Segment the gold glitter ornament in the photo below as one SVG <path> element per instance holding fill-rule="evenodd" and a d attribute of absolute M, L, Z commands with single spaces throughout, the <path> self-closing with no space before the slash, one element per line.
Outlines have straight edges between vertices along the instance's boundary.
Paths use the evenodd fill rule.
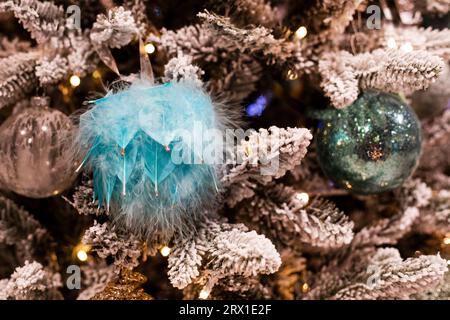
<path fill-rule="evenodd" d="M 94 295 L 90 300 L 153 300 L 153 297 L 146 293 L 144 291 L 141 287 L 147 280 L 145 276 L 137 272 L 131 271 L 126 269 L 122 269 L 118 278 L 114 280 L 106 286 L 104 290 Z"/>

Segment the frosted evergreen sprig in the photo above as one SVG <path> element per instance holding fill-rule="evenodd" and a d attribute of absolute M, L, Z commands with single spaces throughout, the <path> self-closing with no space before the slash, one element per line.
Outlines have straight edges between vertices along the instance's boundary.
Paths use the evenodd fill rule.
<path fill-rule="evenodd" d="M 239 202 L 254 195 L 253 189 L 259 184 L 264 185 L 275 179 L 279 178 L 285 175 L 287 171 L 291 170 L 301 162 L 301 160 L 306 154 L 312 136 L 308 129 L 300 128 L 290 128 L 284 129 L 273 126 L 268 129 L 262 129 L 253 132 L 239 144 L 236 150 L 238 157 L 242 157 L 238 163 L 228 166 L 221 180 L 224 186 L 228 188 L 229 196 L 226 201 L 230 206 L 234 206 Z"/>
<path fill-rule="evenodd" d="M 175 238 L 174 250 L 169 257 L 169 278 L 173 286 L 181 289 L 193 283 L 207 286 L 209 290 L 222 278 L 238 275 L 246 277 L 253 277 L 259 274 L 269 274 L 275 272 L 281 264 L 280 256 L 271 242 L 265 237 L 247 229 L 244 225 L 240 224 L 235 225 L 209 219 L 201 223 L 197 231 L 187 238 Z"/>
<path fill-rule="evenodd" d="M 18 53 L 2 59 L 0 59 L 0 108 L 14 103 L 27 96 L 37 86 L 38 80 L 35 73 L 36 62 L 39 56 L 36 52 L 31 52 L 29 53 Z"/>
<path fill-rule="evenodd" d="M 14 272 L 9 279 L 3 280 L 0 286 L 0 300 L 58 300 L 62 299 L 62 294 L 57 290 L 62 286 L 60 274 L 56 273 L 53 273 L 43 267 L 40 263 L 25 261 L 24 265 L 16 268 Z"/>
<path fill-rule="evenodd" d="M 51 59 L 48 57 L 43 57 L 38 63 L 36 67 L 36 75 L 38 78 L 41 85 L 43 86 L 51 84 L 55 84 L 62 80 L 66 76 L 69 69 L 68 62 L 66 58 L 59 56 L 61 55 L 57 55 Z"/>
<path fill-rule="evenodd" d="M 60 38 L 65 29 L 65 14 L 63 8 L 49 1 L 27 0 L 8 0 L 0 3 L 0 12 L 5 11 L 13 12 L 15 16 L 36 41 L 40 44 L 47 42 L 52 38 Z"/>
<path fill-rule="evenodd" d="M 14 247 L 15 258 L 17 259 L 16 263 L 23 264 L 27 261 L 31 261 L 38 260 L 42 262 L 50 262 L 51 257 L 48 256 L 42 257 L 37 254 L 42 250 L 47 253 L 54 245 L 52 238 L 44 227 L 25 210 L 17 205 L 12 201 L 0 195 L 0 243 Z"/>
<path fill-rule="evenodd" d="M 118 229 L 117 227 L 108 222 L 101 224 L 95 221 L 94 225 L 87 230 L 82 238 L 82 242 L 87 245 L 91 246 L 93 251 L 97 253 L 99 257 L 103 258 L 112 257 L 116 266 L 120 268 L 127 268 L 131 270 L 139 264 L 139 258 L 142 256 L 144 247 L 143 242 L 134 235 Z"/>
<path fill-rule="evenodd" d="M 106 46 L 112 48 L 119 48 L 128 44 L 137 33 L 137 26 L 131 11 L 126 10 L 122 7 L 115 7 L 108 11 L 108 16 L 101 14 L 97 16 L 97 20 L 94 24 L 90 34 L 90 38 L 94 45 L 101 46 Z"/>
<path fill-rule="evenodd" d="M 287 247 L 296 248 L 292 250 L 311 250 L 332 251 L 347 245 L 353 240 L 353 224 L 343 212 L 339 210 L 330 202 L 316 197 L 309 204 L 292 188 L 278 183 L 268 185 L 256 191 L 254 197 L 239 208 L 237 219 L 259 232 L 268 235 L 274 243 Z"/>
<path fill-rule="evenodd" d="M 424 51 L 419 51 L 405 52 L 401 50 L 388 49 L 390 50 L 379 49 L 369 53 L 364 53 L 356 55 L 352 55 L 345 51 L 323 54 L 321 63 L 319 61 L 319 71 L 322 77 L 321 85 L 324 90 L 326 96 L 330 98 L 333 105 L 337 108 L 344 108 L 353 102 L 357 97 L 359 93 L 359 89 L 364 89 L 371 88 L 394 93 L 400 92 L 411 93 L 417 90 L 425 89 L 433 82 L 437 79 L 444 66 L 443 60 L 439 57 Z"/>
<path fill-rule="evenodd" d="M 242 52 L 258 56 L 259 54 L 263 57 L 267 64 L 272 65 L 274 64 L 287 66 L 296 72 L 297 74 L 309 72 L 309 68 L 312 66 L 312 62 L 306 59 L 302 52 L 302 48 L 299 42 L 275 38 L 271 30 L 262 26 L 250 28 L 240 28 L 236 26 L 231 22 L 230 18 L 211 13 L 206 10 L 197 14 L 208 26 L 212 27 L 218 34 L 223 36 L 234 42 Z"/>
<path fill-rule="evenodd" d="M 172 81 L 187 80 L 192 83 L 196 84 L 197 86 L 201 87 L 203 84 L 201 77 L 205 72 L 197 66 L 192 64 L 193 58 L 180 52 L 178 56 L 171 59 L 169 61 L 165 66 L 164 75 L 164 80 L 168 82 L 168 81 Z"/>
<path fill-rule="evenodd" d="M 345 300 L 390 299 L 409 299 L 412 295 L 432 289 L 436 287 L 440 284 L 447 269 L 447 262 L 439 256 L 425 255 L 415 258 L 409 258 L 403 261 L 397 249 L 391 248 L 385 248 L 377 251 L 367 268 L 367 272 L 360 276 L 359 281 L 338 291 L 331 299 Z"/>

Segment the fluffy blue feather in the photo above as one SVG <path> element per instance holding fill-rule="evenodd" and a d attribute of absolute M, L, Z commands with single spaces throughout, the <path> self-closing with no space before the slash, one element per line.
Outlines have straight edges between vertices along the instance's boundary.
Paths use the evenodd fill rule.
<path fill-rule="evenodd" d="M 104 205 L 116 218 L 127 223 L 128 227 L 149 237 L 168 237 L 175 231 L 181 231 L 194 221 L 196 216 L 207 204 L 211 204 L 217 192 L 216 168 L 214 163 L 200 163 L 206 143 L 194 128 L 201 124 L 204 129 L 223 129 L 223 124 L 208 94 L 201 89 L 187 82 L 175 82 L 158 85 L 150 85 L 144 82 L 136 82 L 128 88 L 95 101 L 93 107 L 81 115 L 76 141 L 76 148 L 82 151 L 84 159 L 81 166 L 88 166 L 93 171 L 94 194 L 100 205 Z M 180 157 L 198 161 L 195 163 L 180 163 L 172 160 L 174 151 Z M 180 129 L 190 133 L 189 139 L 180 133 Z M 194 141 L 202 141 L 199 148 L 192 147 Z M 212 146 L 220 149 L 221 145 Z"/>

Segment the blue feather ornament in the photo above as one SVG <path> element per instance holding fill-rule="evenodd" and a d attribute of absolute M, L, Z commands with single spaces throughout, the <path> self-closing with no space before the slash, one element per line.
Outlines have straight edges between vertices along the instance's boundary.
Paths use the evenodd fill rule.
<path fill-rule="evenodd" d="M 93 173 L 94 196 L 100 205 L 104 205 L 117 220 L 124 221 L 129 228 L 147 237 L 168 238 L 176 231 L 182 233 L 194 223 L 195 219 L 208 204 L 212 204 L 218 190 L 216 171 L 217 164 L 210 161 L 205 161 L 204 156 L 207 149 L 220 153 L 222 146 L 220 139 L 205 139 L 205 130 L 223 131 L 225 124 L 207 93 L 190 82 L 173 82 L 157 85 L 142 81 L 137 81 L 128 88 L 116 93 L 112 93 L 94 102 L 93 107 L 80 116 L 79 127 L 75 141 L 76 147 L 84 159 L 79 167 L 87 166 Z"/>

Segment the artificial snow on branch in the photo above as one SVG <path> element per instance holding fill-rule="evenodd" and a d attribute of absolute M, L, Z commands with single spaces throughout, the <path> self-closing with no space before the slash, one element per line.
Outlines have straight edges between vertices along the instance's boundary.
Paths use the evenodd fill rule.
<path fill-rule="evenodd" d="M 164 81 L 168 82 L 173 80 L 177 81 L 182 80 L 186 80 L 197 85 L 197 86 L 201 87 L 203 84 L 201 77 L 205 72 L 197 66 L 192 64 L 193 58 L 180 52 L 178 56 L 171 59 L 169 61 L 165 66 L 164 75 Z"/>
<path fill-rule="evenodd" d="M 181 289 L 193 283 L 205 286 L 209 292 L 220 279 L 236 275 L 247 277 L 254 277 L 260 274 L 268 274 L 276 272 L 281 263 L 280 257 L 273 244 L 262 235 L 258 235 L 255 231 L 250 231 L 242 224 L 234 225 L 211 219 L 207 219 L 201 223 L 196 232 L 187 238 L 176 238 L 173 252 L 169 255 L 169 278 L 173 286 Z"/>
<path fill-rule="evenodd" d="M 435 81 L 444 67 L 444 63 L 441 58 L 424 51 L 417 51 L 407 52 L 400 50 L 389 49 L 387 50 L 379 49 L 369 53 L 354 55 L 344 51 L 324 54 L 319 64 L 319 70 L 322 76 L 322 81 L 321 85 L 324 90 L 326 96 L 330 98 L 333 105 L 337 108 L 343 108 L 349 105 L 357 98 L 359 91 L 356 85 L 356 80 L 360 89 L 366 89 L 371 88 L 394 93 L 401 92 L 406 94 L 411 93 L 417 90 L 426 89 L 431 83 Z"/>
<path fill-rule="evenodd" d="M 362 300 L 385 299 L 408 299 L 413 295 L 423 291 L 425 287 L 430 289 L 436 287 L 442 280 L 443 276 L 447 270 L 447 262 L 439 256 L 421 256 L 417 258 L 409 258 L 403 261 L 397 249 L 391 248 L 379 249 L 371 260 L 367 268 L 368 271 L 360 276 L 357 283 L 346 287 L 338 291 L 331 299 L 346 300 Z"/>
<path fill-rule="evenodd" d="M 27 261 L 39 260 L 50 265 L 51 257 L 49 256 L 40 257 L 38 254 L 52 249 L 54 246 L 53 240 L 45 228 L 26 211 L 22 208 L 18 207 L 14 202 L 0 195 L 0 243 L 14 247 L 15 258 L 17 259 L 16 263 L 23 264 Z"/>
<path fill-rule="evenodd" d="M 274 27 L 281 22 L 282 12 L 277 7 L 273 7 L 268 1 L 264 0 L 228 0 L 214 3 L 214 7 L 218 10 L 232 11 L 229 13 L 233 20 L 241 25 L 259 25 L 271 28 Z"/>
<path fill-rule="evenodd" d="M 37 61 L 39 55 L 33 51 L 29 53 L 18 53 L 2 59 L 0 59 L 0 108 L 16 102 L 30 94 L 37 85 L 38 81 L 35 72 L 36 61 Z"/>
<path fill-rule="evenodd" d="M 25 261 L 25 264 L 21 267 L 17 267 L 9 279 L 3 280 L 0 286 L 0 300 L 58 300 L 62 299 L 62 294 L 57 290 L 62 286 L 60 274 L 56 273 L 53 273 L 46 269 L 38 262 L 31 262 Z"/>
<path fill-rule="evenodd" d="M 300 128 L 290 128 L 284 129 L 273 126 L 268 129 L 263 129 L 251 132 L 247 138 L 241 141 L 236 150 L 238 163 L 228 167 L 226 172 L 221 180 L 225 187 L 229 188 L 230 195 L 227 199 L 228 205 L 233 206 L 243 199 L 254 195 L 252 189 L 258 184 L 266 184 L 273 180 L 281 177 L 300 163 L 301 159 L 305 156 L 312 136 L 308 129 Z"/>
<path fill-rule="evenodd" d="M 107 222 L 101 224 L 95 221 L 93 226 L 88 229 L 83 236 L 82 242 L 87 245 L 91 246 L 93 251 L 97 253 L 99 257 L 103 258 L 112 257 L 115 265 L 119 268 L 127 268 L 131 270 L 139 264 L 139 259 L 143 254 L 144 246 L 143 242 L 134 235 L 121 230 Z"/>
<path fill-rule="evenodd" d="M 450 58 L 450 29 L 444 29 L 440 30 L 431 28 L 422 28 L 411 26 L 407 27 L 403 27 L 393 28 L 389 27 L 383 28 L 383 37 L 380 41 L 383 46 L 387 48 L 390 45 L 396 48 L 401 48 L 405 46 L 410 46 L 415 50 L 425 51 L 431 54 L 442 57 L 448 61 Z"/>
<path fill-rule="evenodd" d="M 98 205 L 98 200 L 94 200 L 93 180 L 84 180 L 80 185 L 75 188 L 75 191 L 72 196 L 72 202 L 67 198 L 63 196 L 63 197 L 72 207 L 76 209 L 79 214 L 84 215 L 93 215 L 97 216 L 104 215 L 108 215 L 108 213 L 103 206 Z"/>
<path fill-rule="evenodd" d="M 426 9 L 428 12 L 435 13 L 442 15 L 443 15 L 447 14 L 450 10 L 450 1 L 448 0 L 426 0 Z"/>
<path fill-rule="evenodd" d="M 247 54 L 242 53 L 236 44 L 222 36 L 218 35 L 212 30 L 199 25 L 190 25 L 174 31 L 162 29 L 160 36 L 150 35 L 147 41 L 151 41 L 160 45 L 166 50 L 169 57 L 174 58 L 179 56 L 180 52 L 185 55 L 192 57 L 194 64 L 204 71 L 215 70 L 209 74 L 210 78 L 206 86 L 219 98 L 231 106 L 238 105 L 251 93 L 255 90 L 257 81 L 261 78 L 261 68 L 260 64 Z"/>
<path fill-rule="evenodd" d="M 302 193 L 296 192 L 293 188 L 285 186 L 279 183 L 272 183 L 256 191 L 256 195 L 250 200 L 243 204 L 238 212 L 237 218 L 258 232 L 268 235 L 273 242 L 289 247 L 293 250 L 334 250 L 349 244 L 353 237 L 353 224 L 344 213 L 336 208 L 331 202 L 318 198 L 313 199 L 308 205 L 302 197 Z"/>
<path fill-rule="evenodd" d="M 320 0 L 315 0 L 313 4 L 308 9 L 305 15 L 308 19 L 309 27 L 316 32 L 323 41 L 329 40 L 343 33 L 348 25 L 353 19 L 353 17 L 359 6 L 365 2 L 362 0 L 328 0 L 324 1 Z"/>
<path fill-rule="evenodd" d="M 57 55 L 51 59 L 48 57 L 43 57 L 38 63 L 36 67 L 36 75 L 38 78 L 41 85 L 43 86 L 51 84 L 55 84 L 57 83 L 66 76 L 69 69 L 68 62 L 66 58 L 59 56 L 61 55 Z"/>
<path fill-rule="evenodd" d="M 90 38 L 94 45 L 99 46 L 106 46 L 112 48 L 120 48 L 128 44 L 136 34 L 138 29 L 131 11 L 126 10 L 122 7 L 115 7 L 108 11 L 108 16 L 101 14 L 97 16 L 97 20 L 94 24 L 90 34 Z"/>
<path fill-rule="evenodd" d="M 9 11 L 13 12 L 15 17 L 19 19 L 20 22 L 26 30 L 30 32 L 32 38 L 36 40 L 38 44 L 41 44 L 48 41 L 52 38 L 59 38 L 64 31 L 65 25 L 65 14 L 63 8 L 48 1 L 28 0 L 8 0 L 0 4 L 0 12 L 5 11 Z"/>
<path fill-rule="evenodd" d="M 399 214 L 387 219 L 382 219 L 374 224 L 364 228 L 359 232 L 355 236 L 353 243 L 356 246 L 368 246 L 370 245 L 375 246 L 385 244 L 394 244 L 408 232 L 412 229 L 413 224 L 419 216 L 419 210 L 415 207 L 408 207 Z"/>
<path fill-rule="evenodd" d="M 212 27 L 219 34 L 236 43 L 237 47 L 243 52 L 255 55 L 262 55 L 267 64 L 285 65 L 294 70 L 298 74 L 307 72 L 312 65 L 312 62 L 307 60 L 303 55 L 301 46 L 299 42 L 291 41 L 283 39 L 278 39 L 273 36 L 272 30 L 261 26 L 245 29 L 236 27 L 228 17 L 223 17 L 205 10 L 204 12 L 200 12 L 197 16 L 203 20 L 207 25 Z"/>

